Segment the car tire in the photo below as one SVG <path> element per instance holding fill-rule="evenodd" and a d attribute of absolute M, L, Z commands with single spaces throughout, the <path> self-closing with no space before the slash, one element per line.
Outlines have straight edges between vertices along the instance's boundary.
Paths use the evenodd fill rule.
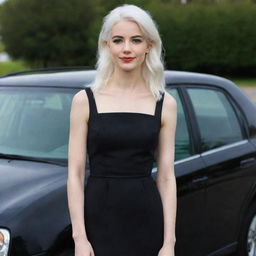
<path fill-rule="evenodd" d="M 236 256 L 247 256 L 256 255 L 256 201 L 251 204 L 251 205 L 248 210 L 242 223 L 238 241 L 238 245 L 237 249 Z"/>

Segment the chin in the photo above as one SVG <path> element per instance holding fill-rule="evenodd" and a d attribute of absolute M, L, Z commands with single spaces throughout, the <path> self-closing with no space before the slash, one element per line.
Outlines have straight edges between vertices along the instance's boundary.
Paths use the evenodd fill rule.
<path fill-rule="evenodd" d="M 140 67 L 133 67 L 129 68 L 122 68 L 123 71 L 127 71 L 128 72 L 133 71 L 139 68 Z"/>
<path fill-rule="evenodd" d="M 118 66 L 118 69 L 125 71 L 131 71 L 136 69 L 140 67 L 132 65 L 129 65 L 131 66 L 125 65 L 127 66 L 121 65 L 123 66 Z"/>
<path fill-rule="evenodd" d="M 115 66 L 119 69 L 123 71 L 132 71 L 136 69 L 139 69 L 141 65 L 142 68 L 143 63 L 138 63 L 138 62 L 136 63 L 115 63 Z"/>

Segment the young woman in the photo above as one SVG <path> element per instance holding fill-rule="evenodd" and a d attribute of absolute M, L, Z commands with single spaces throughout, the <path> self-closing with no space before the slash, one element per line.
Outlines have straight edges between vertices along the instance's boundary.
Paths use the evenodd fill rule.
<path fill-rule="evenodd" d="M 176 181 L 174 173 L 174 155 L 176 120 L 176 100 L 165 90 L 164 67 L 161 54 L 162 43 L 155 24 L 148 12 L 134 5 L 125 4 L 114 9 L 106 16 L 99 36 L 98 47 L 97 76 L 93 83 L 84 90 L 79 91 L 73 98 L 70 116 L 69 158 L 67 187 L 69 207 L 72 225 L 72 233 L 75 244 L 75 256 L 174 256 L 176 207 Z M 90 174 L 84 192 L 85 166 L 87 152 L 89 156 Z M 157 162 L 157 174 L 156 181 L 152 178 L 151 173 L 154 157 Z"/>

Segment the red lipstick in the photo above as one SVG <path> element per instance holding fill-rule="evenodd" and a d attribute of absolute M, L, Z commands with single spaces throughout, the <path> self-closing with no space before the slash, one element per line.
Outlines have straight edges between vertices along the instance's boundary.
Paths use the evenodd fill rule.
<path fill-rule="evenodd" d="M 125 58 L 120 58 L 125 62 L 129 62 L 133 60 L 134 59 L 136 58 L 128 57 L 123 57 Z"/>

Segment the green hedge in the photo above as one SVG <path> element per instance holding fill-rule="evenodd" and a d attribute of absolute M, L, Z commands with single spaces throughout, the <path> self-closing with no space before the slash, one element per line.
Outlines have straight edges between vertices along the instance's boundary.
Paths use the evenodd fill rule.
<path fill-rule="evenodd" d="M 23 59 L 29 62 L 33 66 L 43 66 L 86 65 L 92 61 L 95 53 L 90 50 L 95 44 L 91 37 L 94 33 L 93 27 L 95 24 L 94 6 L 91 1 L 81 0 L 46 0 L 42 1 L 28 0 L 6 0 L 0 9 L 0 32 L 2 35 L 2 39 L 6 49 L 13 59 Z"/>
<path fill-rule="evenodd" d="M 203 5 L 196 4 L 178 5 L 151 2 L 147 7 L 159 25 L 159 29 L 162 37 L 165 50 L 166 62 L 167 68 L 224 74 L 241 75 L 251 75 L 255 72 L 256 64 L 256 4 L 225 4 Z"/>
<path fill-rule="evenodd" d="M 124 3 L 134 3 L 149 11 L 157 22 L 165 50 L 165 56 L 166 68 L 170 69 L 194 71 L 227 75 L 240 76 L 244 75 L 251 76 L 255 73 L 256 65 L 256 4 L 247 2 L 241 3 L 198 4 L 192 3 L 185 5 L 169 0 L 118 0 L 111 0 L 107 1 L 101 0 L 47 0 L 43 1 L 27 0 L 7 0 L 0 9 L 0 27 L 5 48 L 12 57 L 24 59 L 34 66 L 93 65 L 95 60 L 98 36 L 103 16 L 111 9 Z"/>

